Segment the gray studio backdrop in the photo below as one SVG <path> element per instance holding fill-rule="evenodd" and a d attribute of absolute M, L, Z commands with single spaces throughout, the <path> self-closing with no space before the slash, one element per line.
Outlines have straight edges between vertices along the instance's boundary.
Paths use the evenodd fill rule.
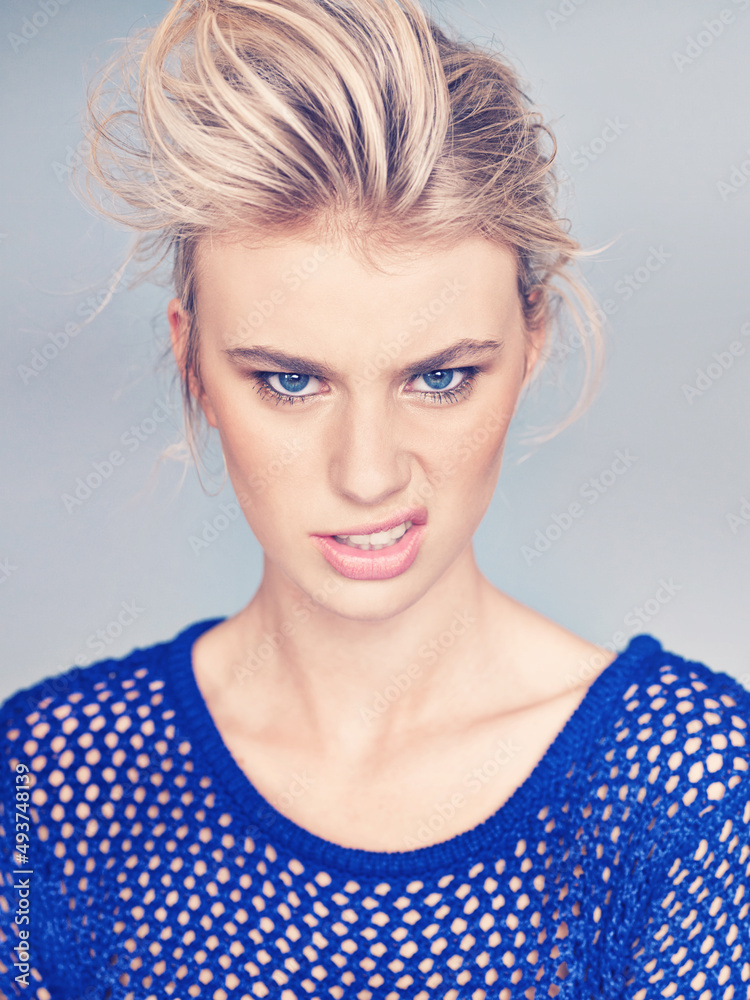
<path fill-rule="evenodd" d="M 750 0 L 640 0 L 626 4 L 612 0 L 467 0 L 438 7 L 472 38 L 500 44 L 527 79 L 529 92 L 556 126 L 561 164 L 568 175 L 566 212 L 587 247 L 615 241 L 585 272 L 609 316 L 609 354 L 603 388 L 586 417 L 519 464 L 525 449 L 513 438 L 496 495 L 475 541 L 481 567 L 499 587 L 592 641 L 622 646 L 635 632 L 651 632 L 668 649 L 750 682 L 750 469 L 749 465 L 750 307 L 748 272 L 750 241 Z M 159 18 L 169 8 L 165 0 L 4 0 L 0 17 L 3 128 L 0 247 L 2 266 L 2 523 L 0 531 L 0 611 L 2 618 L 0 698 L 47 675 L 169 638 L 192 621 L 233 613 L 249 600 L 261 577 L 261 551 L 242 518 L 233 518 L 231 487 L 212 498 L 174 461 L 156 459 L 182 436 L 178 395 L 154 368 L 167 331 L 164 310 L 170 291 L 148 285 L 117 293 L 93 323 L 84 323 L 100 302 L 128 238 L 85 210 L 68 189 L 69 168 L 77 161 L 85 80 L 115 39 Z M 567 388 L 550 384 L 527 416 L 533 422 Z M 79 505 L 63 500 L 85 478 L 96 485 Z M 115 448 L 124 460 L 107 474 L 105 462 Z"/>

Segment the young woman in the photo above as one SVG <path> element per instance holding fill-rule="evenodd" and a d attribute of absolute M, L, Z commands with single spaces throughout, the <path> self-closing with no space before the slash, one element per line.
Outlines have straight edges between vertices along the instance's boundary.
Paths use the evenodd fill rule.
<path fill-rule="evenodd" d="M 729 676 L 669 653 L 650 635 L 639 635 L 619 654 L 608 653 L 501 593 L 478 569 L 471 541 L 495 489 L 510 422 L 525 388 L 546 362 L 560 297 L 572 307 L 597 371 L 596 309 L 569 270 L 580 250 L 556 215 L 547 131 L 504 61 L 440 30 L 412 0 L 178 0 L 150 38 L 138 70 L 135 110 L 93 104 L 91 173 L 121 199 L 121 215 L 142 233 L 139 251 L 174 253 L 175 293 L 168 317 L 189 420 L 216 427 L 238 505 L 265 553 L 263 582 L 239 615 L 191 624 L 172 640 L 66 674 L 53 693 L 37 684 L 3 705 L 3 992 L 45 1000 L 263 997 L 372 1000 L 746 998 L 750 995 L 749 694 Z"/>

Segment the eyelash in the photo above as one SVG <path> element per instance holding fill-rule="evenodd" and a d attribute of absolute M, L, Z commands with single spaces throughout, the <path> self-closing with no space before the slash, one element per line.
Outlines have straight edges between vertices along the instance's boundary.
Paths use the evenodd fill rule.
<path fill-rule="evenodd" d="M 436 369 L 426 372 L 420 372 L 413 375 L 412 379 L 437 371 L 464 372 L 466 377 L 453 389 L 445 390 L 417 391 L 412 393 L 430 401 L 442 404 L 447 401 L 453 403 L 464 397 L 468 396 L 473 389 L 477 378 L 482 370 L 476 366 L 467 366 L 458 368 Z M 256 390 L 260 396 L 278 403 L 288 403 L 293 404 L 313 399 L 318 394 L 309 394 L 305 396 L 280 393 L 268 384 L 268 378 L 281 372 L 254 372 L 251 376 L 256 385 Z"/>

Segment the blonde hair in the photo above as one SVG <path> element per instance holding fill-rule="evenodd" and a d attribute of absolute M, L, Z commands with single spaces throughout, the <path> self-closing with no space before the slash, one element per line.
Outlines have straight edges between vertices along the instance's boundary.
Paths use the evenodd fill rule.
<path fill-rule="evenodd" d="M 547 322 L 545 357 L 536 367 L 534 382 L 550 354 L 552 333 L 565 309 L 575 323 L 586 360 L 583 389 L 566 419 L 536 441 L 548 440 L 579 417 L 592 400 L 604 364 L 600 315 L 576 264 L 585 252 L 557 213 L 556 144 L 552 133 L 524 93 L 516 73 L 502 56 L 440 28 L 415 0 L 177 0 L 159 25 L 142 33 L 95 81 L 89 99 L 86 190 L 101 211 L 136 231 L 132 258 L 160 262 L 173 255 L 172 279 L 189 323 L 181 388 L 191 440 L 197 411 L 190 384 L 201 387 L 195 303 L 198 243 L 209 234 L 237 234 L 258 242 L 302 236 L 342 242 L 368 266 L 376 267 L 375 255 L 398 251 L 406 244 L 445 248 L 477 234 L 513 250 L 517 261 L 518 288 L 527 330 Z"/>

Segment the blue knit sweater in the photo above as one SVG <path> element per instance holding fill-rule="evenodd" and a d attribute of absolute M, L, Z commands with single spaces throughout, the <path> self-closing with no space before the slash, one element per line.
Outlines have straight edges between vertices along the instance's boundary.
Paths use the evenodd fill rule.
<path fill-rule="evenodd" d="M 750 995 L 750 693 L 727 675 L 669 653 L 652 636 L 640 635 L 599 676 L 528 778 L 486 822 L 441 843 L 400 853 L 343 848 L 312 834 L 285 818 L 254 789 L 224 745 L 197 687 L 190 660 L 192 642 L 218 619 L 193 624 L 171 641 L 64 674 L 13 695 L 0 709 L 3 743 L 0 993 L 46 1000 L 160 1000 L 174 998 L 313 1000 L 543 1000 L 662 1000 L 746 1000 Z"/>

